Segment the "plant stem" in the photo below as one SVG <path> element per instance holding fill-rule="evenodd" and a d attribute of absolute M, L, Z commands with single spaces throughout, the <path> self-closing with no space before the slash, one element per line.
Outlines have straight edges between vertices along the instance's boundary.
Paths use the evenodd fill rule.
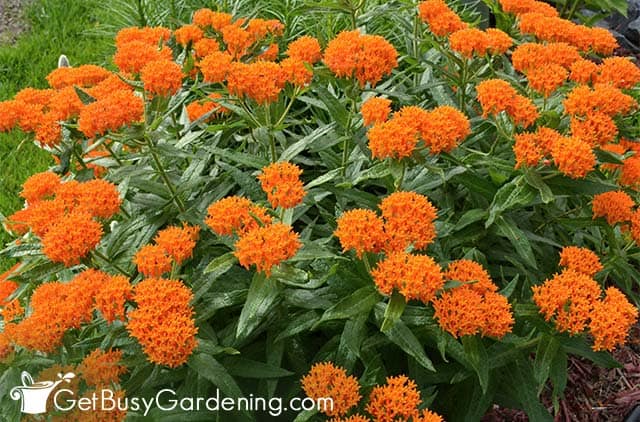
<path fill-rule="evenodd" d="M 350 104 L 349 117 L 347 122 L 347 126 L 345 132 L 345 138 L 343 143 L 342 168 L 342 176 L 345 176 L 348 163 L 349 153 L 349 140 L 352 135 L 352 126 L 353 122 L 354 112 L 356 108 L 356 102 L 354 98 L 351 98 Z"/>
<path fill-rule="evenodd" d="M 170 180 L 164 168 L 158 155 L 154 148 L 151 140 L 147 138 L 147 144 L 149 148 L 150 153 L 156 165 L 158 172 L 172 195 L 172 198 L 181 212 L 185 212 L 186 209 L 182 201 L 178 196 L 177 191 L 175 187 Z"/>
<path fill-rule="evenodd" d="M 571 20 L 577 10 L 578 6 L 582 3 L 580 0 L 576 0 L 573 4 L 566 18 L 567 20 Z"/>
<path fill-rule="evenodd" d="M 94 250 L 90 253 L 95 257 L 97 257 L 106 262 L 113 267 L 122 274 L 128 277 L 129 278 L 131 278 L 131 274 L 130 274 L 119 266 L 111 261 L 110 259 L 98 251 Z"/>

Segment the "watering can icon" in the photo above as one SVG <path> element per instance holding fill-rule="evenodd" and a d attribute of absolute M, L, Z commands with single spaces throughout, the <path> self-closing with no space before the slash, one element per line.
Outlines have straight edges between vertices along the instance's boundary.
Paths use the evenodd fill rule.
<path fill-rule="evenodd" d="M 24 371 L 21 374 L 22 386 L 17 386 L 11 389 L 10 396 L 13 400 L 21 400 L 21 412 L 28 414 L 38 414 L 45 413 L 48 398 L 51 393 L 60 383 L 65 382 L 69 383 L 76 375 L 70 372 L 63 375 L 62 373 L 57 374 L 59 380 L 55 381 L 49 381 L 35 382 L 28 372 Z"/>

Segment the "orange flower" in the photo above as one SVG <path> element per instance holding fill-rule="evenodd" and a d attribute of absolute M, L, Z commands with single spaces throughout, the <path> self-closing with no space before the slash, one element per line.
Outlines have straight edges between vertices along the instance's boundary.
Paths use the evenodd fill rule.
<path fill-rule="evenodd" d="M 200 226 L 191 226 L 184 224 L 182 228 L 175 226 L 168 227 L 158 232 L 154 239 L 157 245 L 164 249 L 176 262 L 179 266 L 186 260 L 192 257 L 193 250 L 199 237 Z"/>
<path fill-rule="evenodd" d="M 536 166 L 543 157 L 542 149 L 537 145 L 535 133 L 523 133 L 514 135 L 515 141 L 513 149 L 515 155 L 516 163 L 515 168 L 517 169 L 524 165 L 530 167 Z"/>
<path fill-rule="evenodd" d="M 498 79 L 491 79 L 480 82 L 476 87 L 478 101 L 480 102 L 483 110 L 483 117 L 486 117 L 490 114 L 494 115 L 507 110 L 512 107 L 515 97 L 518 95 L 514 88 L 506 81 Z"/>
<path fill-rule="evenodd" d="M 419 14 L 422 21 L 428 24 L 432 33 L 438 36 L 445 36 L 456 31 L 467 28 L 467 24 L 463 22 L 457 14 L 451 10 L 443 0 L 426 0 L 418 4 Z"/>
<path fill-rule="evenodd" d="M 50 102 L 52 97 L 55 95 L 56 91 L 51 89 L 37 89 L 28 87 L 21 90 L 15 95 L 14 100 L 16 101 L 39 106 L 40 110 L 47 106 Z"/>
<path fill-rule="evenodd" d="M 95 296 L 95 307 L 102 315 L 107 322 L 112 323 L 117 319 L 124 320 L 124 306 L 126 301 L 131 300 L 132 296 L 132 287 L 127 278 L 123 276 L 110 276 L 105 281 L 98 291 Z"/>
<path fill-rule="evenodd" d="M 228 53 L 220 51 L 215 51 L 205 57 L 198 65 L 203 75 L 206 82 L 216 83 L 223 82 L 227 77 L 227 75 L 231 67 L 232 58 Z"/>
<path fill-rule="evenodd" d="M 417 415 L 412 418 L 413 422 L 444 422 L 443 418 L 439 415 L 438 414 L 427 409 L 423 409 L 420 414 Z"/>
<path fill-rule="evenodd" d="M 629 221 L 633 212 L 633 208 L 635 204 L 632 198 L 626 193 L 622 191 L 611 191 L 595 195 L 593 199 L 593 204 L 592 208 L 593 212 L 593 218 L 604 217 L 607 219 L 608 224 L 613 225 L 624 222 Z"/>
<path fill-rule="evenodd" d="M 280 66 L 276 63 L 264 61 L 257 61 L 249 64 L 235 62 L 231 64 L 227 78 L 227 86 L 230 93 L 239 97 L 247 96 L 262 105 L 268 103 L 276 101 L 286 82 L 285 75 Z"/>
<path fill-rule="evenodd" d="M 134 27 L 122 28 L 116 35 L 115 42 L 117 47 L 130 42 L 137 41 L 145 43 L 152 46 L 157 46 L 161 43 L 168 41 L 171 36 L 171 32 L 169 29 L 161 27 L 146 27 L 140 28 Z"/>
<path fill-rule="evenodd" d="M 202 38 L 193 44 L 194 53 L 197 58 L 203 58 L 210 54 L 220 51 L 220 47 L 219 43 L 215 40 L 210 38 Z"/>
<path fill-rule="evenodd" d="M 9 304 L 8 298 L 16 291 L 19 286 L 16 282 L 6 279 L 0 278 L 0 307 L 7 306 L 8 302 Z"/>
<path fill-rule="evenodd" d="M 553 145 L 551 153 L 553 159 L 559 170 L 564 174 L 573 179 L 584 178 L 588 173 L 594 169 L 596 162 L 596 158 L 589 144 L 579 139 L 571 137 L 572 138 L 562 138 Z"/>
<path fill-rule="evenodd" d="M 147 63 L 141 70 L 141 79 L 144 84 L 145 90 L 150 93 L 162 96 L 170 96 L 174 94 L 181 88 L 182 84 L 183 75 L 181 67 L 177 64 L 171 61 L 165 60 L 160 60 Z"/>
<path fill-rule="evenodd" d="M 193 15 L 192 22 L 197 25 L 203 27 L 210 27 L 215 30 L 219 32 L 226 26 L 231 24 L 233 17 L 229 13 L 215 12 L 206 8 L 195 11 Z"/>
<path fill-rule="evenodd" d="M 81 258 L 83 258 L 99 243 L 103 233 L 101 225 L 92 219 L 91 215 L 85 212 L 72 212 L 54 223 L 42 238 L 43 253 L 53 262 L 61 262 L 67 267 L 79 264 Z"/>
<path fill-rule="evenodd" d="M 572 246 L 564 247 L 560 253 L 560 265 L 586 275 L 589 276 L 594 276 L 597 272 L 601 271 L 603 267 L 598 256 L 592 251 L 588 249 Z"/>
<path fill-rule="evenodd" d="M 2 306 L 2 310 L 0 311 L 0 315 L 3 319 L 5 324 L 10 323 L 15 320 L 23 316 L 24 316 L 25 311 L 18 299 L 14 299 L 10 301 L 0 302 L 0 306 Z M 5 281 L 0 284 L 4 284 L 4 286 L 10 286 L 13 284 L 15 284 L 17 289 L 17 284 L 9 281 Z"/>
<path fill-rule="evenodd" d="M 44 236 L 54 223 L 65 215 L 65 205 L 60 201 L 43 201 L 45 200 L 31 204 L 28 208 L 20 210 L 8 217 L 7 228 L 19 234 L 25 234 L 30 228 L 34 234 L 40 237 Z"/>
<path fill-rule="evenodd" d="M 601 293 L 601 289 L 597 282 L 587 275 L 569 268 L 545 281 L 543 285 L 532 287 L 534 301 L 547 322 L 555 316 L 556 329 L 561 332 L 568 332 L 573 335 L 581 333 L 585 328 L 593 308 Z"/>
<path fill-rule="evenodd" d="M 640 211 L 638 210 L 637 210 L 632 214 L 631 219 L 631 225 L 630 230 L 631 236 L 636 243 L 640 245 Z"/>
<path fill-rule="evenodd" d="M 483 297 L 482 310 L 484 315 L 483 324 L 480 329 L 483 336 L 501 338 L 506 334 L 511 332 L 515 321 L 513 315 L 511 306 L 506 297 L 496 292 L 486 292 Z"/>
<path fill-rule="evenodd" d="M 552 6 L 541 1 L 533 0 L 499 0 L 500 5 L 505 12 L 519 15 L 527 13 L 539 13 L 549 17 L 558 16 L 557 10 Z"/>
<path fill-rule="evenodd" d="M 119 91 L 127 91 L 132 92 L 133 88 L 121 79 L 117 75 L 113 74 L 96 85 L 94 87 L 88 88 L 85 91 L 91 96 L 97 100 L 101 100 L 110 97 L 112 93 Z"/>
<path fill-rule="evenodd" d="M 144 113 L 144 101 L 138 96 L 129 91 L 123 90 L 113 92 L 109 96 L 92 103 L 84 107 L 80 114 L 78 122 L 78 128 L 83 134 L 89 138 L 93 138 L 106 132 L 111 130 L 115 131 L 126 125 L 129 125 L 142 120 Z"/>
<path fill-rule="evenodd" d="M 370 422 L 372 421 L 368 418 L 359 414 L 354 414 L 349 417 L 345 418 L 333 418 L 328 422 Z"/>
<path fill-rule="evenodd" d="M 471 289 L 476 291 L 481 294 L 489 292 L 495 292 L 499 289 L 493 282 L 489 274 L 479 263 L 466 259 L 461 259 L 451 262 L 448 266 L 447 270 L 444 274 L 444 276 L 447 280 L 451 280 L 459 282 L 469 286 Z"/>
<path fill-rule="evenodd" d="M 365 252 L 379 253 L 384 246 L 386 237 L 384 230 L 384 223 L 373 211 L 362 209 L 355 209 L 344 212 L 337 220 L 337 228 L 334 233 L 339 240 L 344 252 L 352 248 L 360 259 Z"/>
<path fill-rule="evenodd" d="M 415 150 L 418 143 L 418 131 L 415 122 L 409 122 L 407 119 L 394 118 L 382 123 L 376 123 L 367 133 L 367 137 L 369 141 L 368 145 L 373 158 L 383 159 L 388 158 L 401 159 L 410 156 Z"/>
<path fill-rule="evenodd" d="M 12 130 L 16 125 L 20 119 L 20 115 L 19 110 L 21 107 L 19 102 L 13 101 L 2 101 L 0 104 L 0 132 L 6 132 Z"/>
<path fill-rule="evenodd" d="M 612 351 L 618 345 L 623 346 L 629 330 L 636 322 L 638 318 L 638 309 L 631 303 L 627 299 L 623 293 L 615 287 L 609 287 L 606 291 L 605 299 L 596 303 L 591 314 L 591 320 L 589 328 L 594 338 L 593 350 L 597 351 L 604 350 Z"/>
<path fill-rule="evenodd" d="M 283 76 L 285 80 L 295 86 L 302 87 L 307 86 L 311 83 L 313 76 L 313 71 L 307 67 L 308 65 L 304 62 L 297 59 L 290 58 L 286 58 L 279 63 L 282 69 Z"/>
<path fill-rule="evenodd" d="M 382 123 L 386 122 L 391 112 L 391 100 L 378 97 L 371 97 L 364 102 L 361 107 L 361 111 L 363 118 L 363 122 L 365 126 L 370 126 L 371 124 Z"/>
<path fill-rule="evenodd" d="M 640 156 L 633 156 L 624 160 L 619 180 L 620 184 L 636 189 L 640 181 Z"/>
<path fill-rule="evenodd" d="M 572 80 L 581 84 L 586 84 L 594 82 L 597 77 L 599 68 L 597 64 L 590 60 L 582 59 L 575 62 L 571 65 L 571 72 L 569 78 Z"/>
<path fill-rule="evenodd" d="M 262 169 L 262 173 L 258 176 L 262 189 L 267 193 L 267 197 L 272 207 L 292 208 L 300 204 L 306 194 L 300 176 L 303 172 L 297 165 L 287 162 L 273 163 Z"/>
<path fill-rule="evenodd" d="M 324 61 L 327 66 L 337 77 L 356 78 L 362 88 L 368 83 L 374 87 L 385 75 L 389 75 L 397 65 L 397 52 L 393 46 L 381 36 L 360 34 L 358 30 L 352 31 L 343 31 L 335 38 L 329 42 L 325 50 Z"/>
<path fill-rule="evenodd" d="M 618 129 L 613 119 L 609 116 L 603 113 L 595 112 L 587 115 L 584 119 L 572 116 L 570 125 L 572 135 L 593 146 L 598 146 L 613 141 L 618 133 Z"/>
<path fill-rule="evenodd" d="M 84 106 L 77 93 L 75 87 L 66 87 L 57 91 L 52 97 L 49 106 L 49 110 L 46 114 L 51 115 L 52 121 L 63 120 L 67 120 L 73 117 L 76 117 Z"/>
<path fill-rule="evenodd" d="M 5 332 L 0 332 L 0 361 L 1 361 L 7 358 L 12 353 L 14 349 L 12 345 L 11 341 Z"/>
<path fill-rule="evenodd" d="M 626 89 L 631 88 L 639 82 L 640 82 L 640 70 L 636 64 L 626 57 L 612 57 L 608 58 L 605 58 L 599 68 L 600 72 L 596 79 L 596 82 L 601 83 L 610 84 L 617 88 Z"/>
<path fill-rule="evenodd" d="M 59 176 L 52 172 L 48 171 L 46 172 L 36 173 L 28 178 L 24 183 L 22 192 L 20 194 L 27 202 L 36 202 L 45 199 L 50 199 L 62 181 Z"/>
<path fill-rule="evenodd" d="M 374 387 L 369 396 L 369 402 L 366 407 L 367 412 L 373 416 L 375 421 L 382 422 L 391 422 L 399 420 L 408 420 L 418 412 L 417 408 L 421 402 L 420 394 L 414 381 L 403 375 L 393 377 L 387 377 L 385 385 Z"/>
<path fill-rule="evenodd" d="M 437 210 L 425 196 L 412 192 L 395 192 L 382 200 L 379 206 L 385 221 L 384 227 L 388 237 L 388 243 L 385 251 L 404 251 L 411 243 L 416 250 L 422 250 L 432 243 L 436 235 L 434 222 L 437 217 Z"/>
<path fill-rule="evenodd" d="M 172 61 L 172 53 L 170 49 L 165 47 L 159 50 L 156 45 L 141 41 L 132 41 L 119 45 L 113 57 L 114 62 L 121 72 L 128 74 L 138 74 L 147 63 L 162 60 Z"/>
<path fill-rule="evenodd" d="M 100 179 L 95 179 L 79 184 L 77 195 L 77 205 L 76 210 L 85 211 L 96 217 L 107 219 L 112 217 L 119 212 L 122 201 L 116 185 L 107 181 Z"/>
<path fill-rule="evenodd" d="M 172 262 L 171 258 L 161 246 L 155 245 L 144 245 L 135 255 L 133 261 L 137 265 L 138 271 L 147 277 L 161 277 L 162 275 L 171 271 Z"/>
<path fill-rule="evenodd" d="M 265 208 L 254 204 L 249 200 L 245 198 L 235 196 L 231 196 L 212 203 L 208 208 L 208 214 L 205 222 L 217 235 L 232 235 L 235 231 L 241 236 L 263 225 L 270 225 L 272 221 Z"/>
<path fill-rule="evenodd" d="M 532 69 L 527 72 L 527 78 L 530 86 L 536 91 L 542 94 L 546 97 L 548 97 L 564 83 L 567 78 L 568 74 L 566 70 L 562 66 L 554 64 L 549 64 L 549 65 Z"/>
<path fill-rule="evenodd" d="M 197 345 L 196 335 L 198 330 L 195 324 L 194 311 L 190 303 L 193 298 L 191 290 L 178 280 L 154 279 L 149 278 L 142 281 L 135 286 L 133 299 L 137 303 L 138 307 L 128 313 L 127 329 L 131 336 L 137 339 L 150 362 L 174 368 L 180 366 L 186 362 Z"/>
<path fill-rule="evenodd" d="M 432 258 L 424 255 L 414 255 L 403 252 L 390 253 L 385 260 L 379 262 L 371 274 L 379 291 L 385 295 L 391 295 L 395 289 L 408 300 L 416 299 L 428 304 L 435 297 L 435 293 L 444 286 L 444 280 L 441 268 Z"/>
<path fill-rule="evenodd" d="M 489 40 L 486 34 L 482 31 L 475 28 L 465 28 L 452 33 L 449 37 L 450 48 L 468 58 L 472 58 L 474 53 L 479 56 L 485 56 L 489 47 Z"/>
<path fill-rule="evenodd" d="M 526 128 L 534 124 L 539 116 L 537 109 L 533 102 L 528 98 L 518 94 L 511 105 L 507 110 L 507 112 L 513 119 L 514 123 Z"/>
<path fill-rule="evenodd" d="M 265 272 L 266 276 L 270 276 L 273 266 L 277 265 L 295 255 L 301 246 L 298 235 L 293 231 L 291 226 L 279 223 L 276 223 L 271 225 L 254 229 L 242 236 L 235 244 L 235 250 L 234 255 L 238 258 L 240 265 L 248 269 L 251 265 L 255 265 L 258 272 Z"/>
<path fill-rule="evenodd" d="M 196 25 L 191 24 L 189 25 L 184 25 L 174 31 L 174 35 L 177 43 L 183 46 L 187 46 L 189 43 L 193 44 L 199 41 L 204 38 L 204 32 Z"/>
<path fill-rule="evenodd" d="M 584 116 L 594 112 L 600 112 L 612 116 L 619 114 L 627 114 L 638 105 L 636 101 L 632 98 L 613 86 L 597 84 L 593 90 L 586 86 L 579 86 L 573 89 L 567 96 L 563 104 L 567 114 Z"/>
<path fill-rule="evenodd" d="M 524 73 L 549 65 L 558 65 L 568 70 L 576 62 L 583 61 L 579 51 L 575 47 L 565 43 L 549 43 L 545 44 L 531 43 L 523 43 L 515 49 L 512 55 L 512 60 L 514 68 L 520 72 Z"/>
<path fill-rule="evenodd" d="M 210 112 L 209 117 L 204 121 L 206 122 L 214 119 L 217 115 L 221 115 L 229 111 L 214 101 L 222 97 L 219 93 L 211 93 L 204 99 L 195 101 L 186 105 L 186 110 L 190 121 L 194 122 Z"/>
<path fill-rule="evenodd" d="M 277 43 L 272 43 L 265 49 L 261 50 L 260 54 L 256 56 L 255 60 L 260 61 L 260 60 L 265 61 L 275 61 L 278 57 L 279 51 L 279 47 Z M 294 62 L 303 62 L 297 60 Z M 293 59 L 290 61 L 294 61 Z M 282 65 L 282 61 L 280 64 Z"/>
<path fill-rule="evenodd" d="M 51 87 L 57 89 L 76 86 L 83 87 L 89 87 L 97 84 L 112 74 L 110 72 L 102 67 L 94 65 L 82 65 L 77 67 L 63 67 L 53 70 L 46 78 Z"/>
<path fill-rule="evenodd" d="M 108 387 L 113 383 L 118 384 L 120 376 L 127 372 L 127 368 L 119 363 L 122 358 L 122 351 L 112 351 L 114 350 L 104 351 L 100 349 L 96 349 L 85 357 L 78 366 L 78 372 L 80 372 L 82 379 L 90 386 L 101 386 Z"/>
<path fill-rule="evenodd" d="M 495 28 L 487 28 L 485 32 L 488 42 L 488 50 L 490 54 L 498 55 L 505 54 L 513 44 L 513 39 L 507 34 L 499 29 Z"/>
<path fill-rule="evenodd" d="M 452 150 L 471 133 L 470 123 L 467 117 L 456 108 L 449 106 L 440 106 L 430 111 L 420 129 L 421 136 L 426 146 L 429 147 L 430 154 L 438 154 L 442 152 L 449 152 Z"/>
<path fill-rule="evenodd" d="M 312 64 L 319 62 L 322 58 L 321 47 L 317 39 L 313 37 L 305 35 L 298 38 L 289 44 L 285 53 L 288 57 Z"/>
<path fill-rule="evenodd" d="M 357 379 L 353 376 L 347 376 L 346 371 L 340 367 L 336 367 L 332 362 L 324 362 L 314 364 L 306 375 L 301 380 L 302 388 L 307 396 L 313 399 L 317 400 L 321 398 L 332 398 L 333 404 L 330 409 L 321 409 L 319 410 L 327 415 L 339 417 L 343 416 L 353 407 L 357 405 L 360 400 L 359 385 Z"/>
<path fill-rule="evenodd" d="M 249 47 L 254 43 L 254 39 L 251 33 L 236 24 L 228 25 L 221 29 L 223 41 L 225 43 L 227 52 L 235 59 L 239 59 L 248 54 L 249 52 Z"/>

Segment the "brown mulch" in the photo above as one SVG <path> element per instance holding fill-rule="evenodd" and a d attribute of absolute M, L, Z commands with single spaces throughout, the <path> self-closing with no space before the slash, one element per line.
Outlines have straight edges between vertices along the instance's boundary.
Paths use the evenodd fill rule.
<path fill-rule="evenodd" d="M 0 44 L 9 44 L 14 43 L 18 36 L 29 28 L 23 18 L 23 13 L 24 9 L 31 0 L 0 0 Z"/>
<path fill-rule="evenodd" d="M 640 406 L 640 326 L 636 325 L 632 330 L 627 345 L 613 352 L 614 358 L 624 366 L 620 368 L 608 369 L 599 367 L 588 360 L 571 356 L 569 360 L 567 387 L 561 400 L 558 413 L 554 415 L 554 421 L 559 422 L 589 422 L 612 421 L 620 422 L 624 421 L 636 406 Z M 507 409 L 495 405 L 483 418 L 483 422 L 524 422 L 529 421 L 525 413 L 519 410 Z M 553 414 L 553 409 L 549 391 L 544 391 L 542 397 L 543 402 Z M 629 422 L 640 421 L 639 418 Z"/>

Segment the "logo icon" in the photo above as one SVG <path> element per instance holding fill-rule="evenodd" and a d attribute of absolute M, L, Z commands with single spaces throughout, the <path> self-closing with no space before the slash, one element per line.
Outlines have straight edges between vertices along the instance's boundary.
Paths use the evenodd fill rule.
<path fill-rule="evenodd" d="M 70 372 L 65 374 L 59 373 L 57 375 L 59 379 L 56 381 L 49 381 L 35 382 L 28 372 L 24 371 L 21 374 L 22 386 L 17 386 L 11 389 L 10 396 L 14 401 L 21 400 L 21 412 L 28 414 L 38 414 L 45 413 L 48 398 L 53 390 L 63 382 L 71 383 L 71 379 L 75 378 L 75 374 Z"/>

